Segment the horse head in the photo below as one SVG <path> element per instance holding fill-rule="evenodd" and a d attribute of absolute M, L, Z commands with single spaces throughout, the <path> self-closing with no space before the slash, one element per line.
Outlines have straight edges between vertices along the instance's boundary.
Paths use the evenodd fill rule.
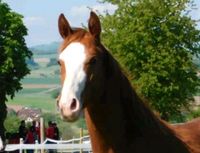
<path fill-rule="evenodd" d="M 59 63 L 61 71 L 61 80 L 62 88 L 61 93 L 58 99 L 58 106 L 60 110 L 62 116 L 64 120 L 71 121 L 75 121 L 80 115 L 84 107 L 89 106 L 88 102 L 98 94 L 103 82 L 105 70 L 106 52 L 103 46 L 100 42 L 100 38 L 101 28 L 100 21 L 97 15 L 93 12 L 91 12 L 88 24 L 88 31 L 84 29 L 80 28 L 72 28 L 67 20 L 63 14 L 59 15 L 58 25 L 60 34 L 63 38 L 63 42 L 61 46 L 59 57 Z"/>

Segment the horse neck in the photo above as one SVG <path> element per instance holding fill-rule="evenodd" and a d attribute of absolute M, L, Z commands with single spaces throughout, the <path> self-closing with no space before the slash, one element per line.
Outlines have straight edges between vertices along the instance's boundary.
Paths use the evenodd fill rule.
<path fill-rule="evenodd" d="M 161 138 L 161 140 L 163 136 L 174 136 L 172 131 L 162 122 L 156 117 L 137 95 L 133 89 L 130 83 L 126 77 L 121 71 L 116 61 L 110 56 L 109 56 L 111 63 L 110 70 L 113 74 L 105 80 L 105 84 L 104 91 L 101 96 L 97 97 L 90 102 L 96 104 L 85 108 L 85 116 L 87 125 L 91 139 L 92 147 L 94 153 L 127 153 L 132 152 L 130 148 L 133 142 L 137 141 L 138 138 L 147 138 L 153 136 L 153 137 L 157 136 Z"/>
<path fill-rule="evenodd" d="M 110 147 L 109 146 L 106 142 L 104 137 L 102 135 L 98 127 L 95 122 L 94 122 L 92 118 L 94 117 L 90 114 L 90 111 L 86 108 L 85 107 L 84 111 L 86 122 L 90 137 L 91 140 L 92 150 L 93 153 L 109 153 L 109 151 Z M 110 153 L 114 153 L 115 152 L 110 152 Z"/>

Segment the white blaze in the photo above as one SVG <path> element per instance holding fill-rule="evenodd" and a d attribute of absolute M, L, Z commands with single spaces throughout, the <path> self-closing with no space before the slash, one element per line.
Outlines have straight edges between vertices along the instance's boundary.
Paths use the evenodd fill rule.
<path fill-rule="evenodd" d="M 80 97 L 81 99 L 81 94 L 84 88 L 86 79 L 86 75 L 83 69 L 84 68 L 84 64 L 86 57 L 85 52 L 85 48 L 83 44 L 76 42 L 78 43 L 72 43 L 67 46 L 62 52 L 59 57 L 60 60 L 64 62 L 65 66 L 65 71 L 66 75 L 65 76 L 63 85 L 61 93 L 61 96 L 59 104 L 60 106 L 64 104 L 64 105 L 68 106 L 72 100 L 74 98 L 75 98 L 80 102 L 81 102 Z"/>

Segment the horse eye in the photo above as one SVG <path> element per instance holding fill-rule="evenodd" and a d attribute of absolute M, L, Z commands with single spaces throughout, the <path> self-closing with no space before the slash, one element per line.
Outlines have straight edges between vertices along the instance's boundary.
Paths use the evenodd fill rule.
<path fill-rule="evenodd" d="M 89 63 L 92 65 L 94 65 L 96 63 L 97 59 L 95 57 L 91 59 Z"/>
<path fill-rule="evenodd" d="M 60 61 L 57 61 L 57 62 L 61 67 L 61 65 Z"/>

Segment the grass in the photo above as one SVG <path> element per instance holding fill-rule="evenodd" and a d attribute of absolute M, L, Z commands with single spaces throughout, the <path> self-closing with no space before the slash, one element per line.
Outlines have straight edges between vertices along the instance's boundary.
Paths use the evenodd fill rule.
<path fill-rule="evenodd" d="M 59 84 L 60 82 L 60 81 L 59 77 L 52 78 L 46 77 L 48 78 L 41 78 L 28 77 L 26 78 L 25 78 L 22 80 L 22 84 Z"/>
<path fill-rule="evenodd" d="M 53 93 L 51 92 L 58 89 L 56 87 L 60 85 L 60 78 L 59 74 L 55 74 L 55 70 L 56 71 L 60 70 L 58 65 L 54 65 L 46 68 L 46 64 L 41 61 L 39 64 L 39 69 L 35 69 L 30 72 L 32 73 L 28 75 L 21 81 L 23 89 L 17 93 L 13 100 L 9 99 L 8 100 L 8 104 L 19 105 L 26 107 L 39 108 L 40 108 L 46 112 L 56 112 L 56 100 L 52 97 Z M 51 54 L 49 55 L 34 55 L 34 58 L 47 58 L 49 59 L 55 57 L 56 59 L 57 55 L 55 54 Z"/>
<path fill-rule="evenodd" d="M 58 53 L 54 53 L 56 54 L 35 54 L 34 53 L 33 58 L 49 58 L 47 59 L 54 58 L 58 58 Z"/>
<path fill-rule="evenodd" d="M 54 65 L 49 67 L 46 67 L 47 63 L 40 61 L 42 62 L 37 64 L 39 64 L 39 68 L 31 71 L 31 74 L 28 75 L 21 81 L 23 89 L 19 91 L 13 99 L 8 98 L 8 100 L 7 104 L 10 105 L 19 105 L 23 107 L 38 108 L 42 109 L 42 116 L 44 117 L 45 121 L 46 122 L 50 120 L 56 121 L 58 124 L 59 129 L 62 136 L 62 138 L 67 139 L 74 137 L 72 136 L 78 137 L 79 135 L 79 128 L 83 126 L 85 130 L 86 129 L 85 122 L 81 121 L 71 124 L 73 123 L 68 123 L 64 122 L 60 119 L 60 115 L 57 110 L 56 101 L 56 99 L 52 97 L 56 95 L 57 95 L 58 89 L 60 85 L 60 80 L 59 67 L 58 65 Z M 34 55 L 34 58 L 55 58 L 58 56 L 55 54 L 52 54 L 48 55 Z M 12 125 L 8 125 L 11 126 L 12 128 Z M 87 129 L 86 132 L 84 133 L 87 133 Z"/>
<path fill-rule="evenodd" d="M 9 99 L 8 100 L 8 104 L 19 105 L 26 107 L 37 108 L 39 108 L 45 111 L 46 112 L 56 112 L 56 101 L 52 96 L 52 92 L 48 92 L 46 91 L 51 90 L 60 85 L 60 79 L 58 74 L 58 76 L 52 75 L 51 76 L 47 73 L 51 73 L 55 71 L 58 67 L 53 66 L 51 67 L 40 67 L 40 69 L 31 71 L 31 74 L 26 77 L 21 81 L 22 85 L 24 88 L 17 93 L 13 100 Z M 41 74 L 46 74 L 46 77 L 41 77 Z"/>
<path fill-rule="evenodd" d="M 22 89 L 22 90 L 17 93 L 19 94 L 33 94 L 43 92 L 47 90 L 46 88 L 24 88 L 26 89 Z"/>
<path fill-rule="evenodd" d="M 57 66 L 45 67 L 40 67 L 40 68 L 33 71 L 32 71 L 30 75 L 25 78 L 31 78 L 29 77 L 34 78 L 59 78 L 59 73 L 58 75 L 59 69 L 60 68 L 56 65 Z"/>
<path fill-rule="evenodd" d="M 45 111 L 46 112 L 56 112 L 56 101 L 55 99 L 50 96 L 52 95 L 46 94 L 17 94 L 14 98 L 13 100 L 9 99 L 8 100 L 8 104 L 19 105 L 26 107 L 37 108 L 39 108 Z"/>

